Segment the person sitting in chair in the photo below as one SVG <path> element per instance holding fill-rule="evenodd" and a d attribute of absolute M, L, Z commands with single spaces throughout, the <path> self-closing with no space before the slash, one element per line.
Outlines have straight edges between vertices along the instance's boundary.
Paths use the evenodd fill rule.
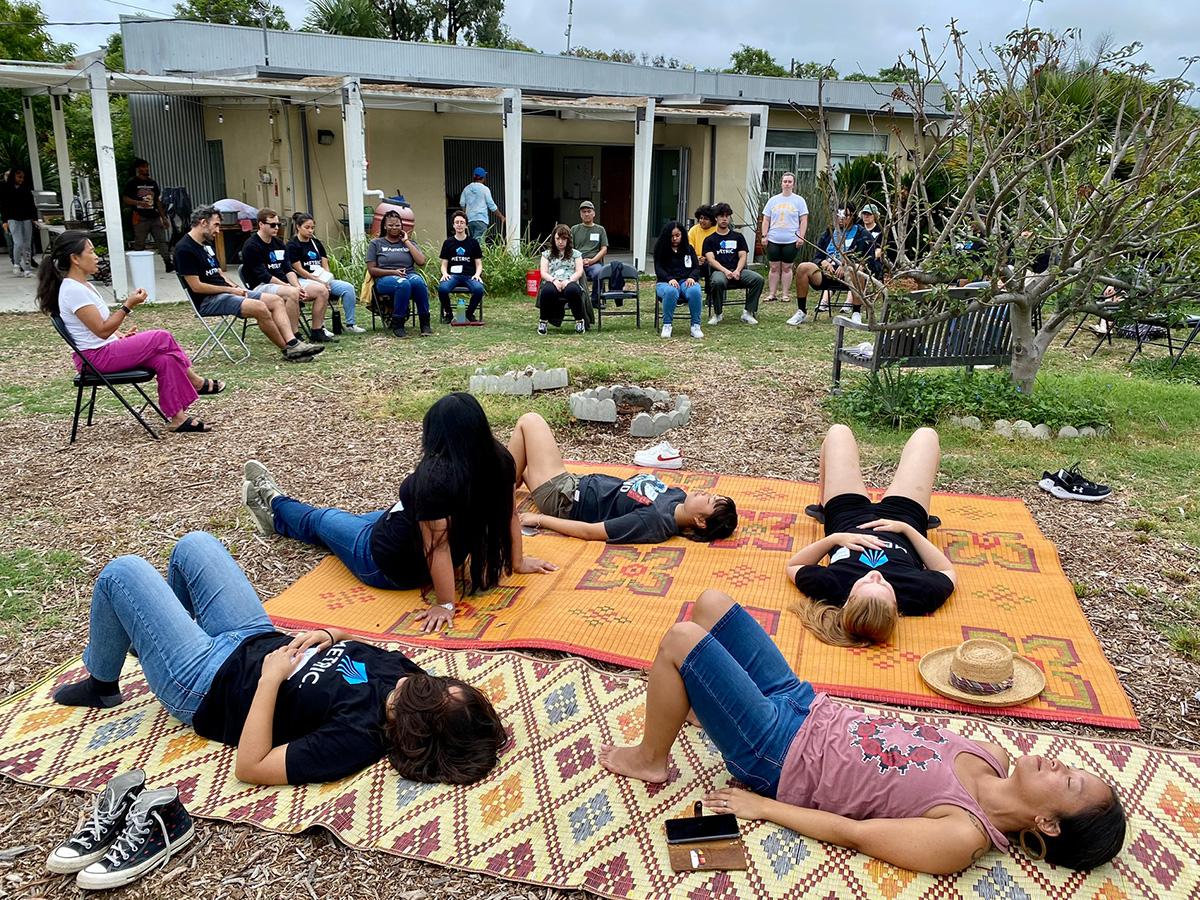
<path fill-rule="evenodd" d="M 313 302 L 311 340 L 313 344 L 333 342 L 337 339 L 323 330 L 323 322 L 329 296 L 328 290 L 321 284 L 313 285 L 311 292 L 301 286 L 298 276 L 286 262 L 286 246 L 280 238 L 281 222 L 278 212 L 266 206 L 258 211 L 256 232 L 248 237 L 242 245 L 240 274 L 244 284 L 254 290 L 279 296 L 286 305 L 293 331 L 299 327 L 301 301 L 309 300 Z"/>
<path fill-rule="evenodd" d="M 807 308 L 807 298 L 810 288 L 816 288 L 823 291 L 843 291 L 853 294 L 845 279 L 852 277 L 845 263 L 847 253 L 866 259 L 872 247 L 871 238 L 866 229 L 856 221 L 856 211 L 851 203 L 837 210 L 836 227 L 827 229 L 817 243 L 813 261 L 797 265 L 796 282 L 798 312 L 805 312 Z M 852 304 L 853 311 L 852 320 L 861 323 L 861 302 L 855 299 Z"/>
<path fill-rule="evenodd" d="M 242 318 L 254 318 L 264 335 L 291 361 L 306 360 L 324 350 L 323 346 L 302 342 L 295 335 L 293 321 L 283 299 L 276 294 L 237 286 L 225 277 L 210 241 L 220 232 L 220 214 L 213 206 L 200 206 L 192 212 L 190 230 L 175 245 L 175 261 L 177 273 L 198 313 L 201 317 L 233 315 Z"/>
<path fill-rule="evenodd" d="M 700 262 L 702 275 L 707 273 L 707 265 L 703 245 L 706 238 L 716 230 L 716 221 L 712 205 L 702 203 L 694 212 L 695 222 L 688 231 L 687 238 Z"/>
<path fill-rule="evenodd" d="M 801 610 L 802 624 L 828 645 L 860 647 L 889 641 L 900 615 L 924 615 L 939 609 L 953 592 L 958 578 L 953 565 L 943 552 L 927 539 L 930 499 L 941 456 L 938 435 L 932 428 L 919 428 L 905 445 L 897 470 L 881 502 L 871 503 L 861 474 L 857 441 L 847 425 L 832 425 L 822 445 L 820 454 L 819 501 L 823 508 L 825 537 L 797 551 L 786 563 L 787 575 L 808 598 Z M 828 566 L 818 565 L 827 556 Z"/>
<path fill-rule="evenodd" d="M 606 229 L 596 221 L 596 211 L 592 200 L 583 200 L 579 206 L 580 223 L 571 227 L 572 245 L 581 253 L 585 276 L 591 281 L 593 302 L 598 305 L 600 300 L 600 274 L 606 264 L 609 247 Z M 626 274 L 624 264 L 619 261 L 614 261 L 610 264 L 609 291 L 623 291 Z M 616 305 L 622 305 L 623 299 L 616 299 Z"/>
<path fill-rule="evenodd" d="M 385 213 L 382 220 L 383 235 L 371 240 L 367 253 L 367 272 L 375 281 L 376 294 L 387 298 L 392 311 L 391 318 L 393 334 L 401 338 L 407 337 L 406 322 L 411 302 L 416 305 L 419 318 L 421 336 L 432 335 L 430 318 L 428 286 L 418 267 L 425 265 L 428 257 L 413 239 L 410 226 L 406 229 L 403 215 L 399 210 L 393 209 Z"/>
<path fill-rule="evenodd" d="M 289 268 L 298 276 L 300 286 L 308 296 L 315 296 L 314 291 L 322 289 L 341 302 L 344 315 L 343 331 L 352 334 L 363 334 L 367 330 L 356 324 L 356 310 L 357 292 L 351 283 L 333 277 L 327 253 L 323 244 L 315 235 L 315 222 L 312 216 L 305 212 L 297 212 L 292 215 L 294 237 L 286 245 L 286 261 Z M 316 315 L 316 305 L 314 301 L 314 320 Z"/>
<path fill-rule="evenodd" d="M 465 211 L 457 210 L 452 215 L 453 235 L 443 242 L 440 253 L 441 276 L 437 288 L 440 304 L 442 322 L 448 324 L 455 320 L 450 298 L 456 289 L 465 288 L 469 291 L 470 300 L 465 311 L 466 322 L 474 322 L 485 292 L 482 276 L 483 268 L 483 254 L 479 242 L 468 234 L 468 223 Z"/>
<path fill-rule="evenodd" d="M 699 282 L 699 262 L 691 245 L 685 240 L 682 224 L 672 221 L 666 226 L 656 242 L 653 255 L 656 277 L 656 293 L 662 304 L 663 322 L 661 338 L 671 338 L 674 314 L 677 305 L 681 300 L 688 305 L 691 324 L 690 335 L 700 340 L 704 336 L 700 326 L 702 314 L 702 291 Z"/>
<path fill-rule="evenodd" d="M 507 734 L 489 699 L 476 688 L 456 678 L 427 674 L 400 651 L 379 648 L 336 628 L 319 628 L 293 636 L 276 630 L 252 586 L 222 543 L 209 533 L 194 532 L 182 537 L 171 553 L 165 580 L 146 559 L 124 555 L 107 564 L 97 579 L 92 598 L 88 644 L 82 657 L 89 677 L 58 688 L 53 700 L 67 706 L 110 708 L 123 702 L 118 682 L 130 647 L 136 652 L 150 690 L 171 715 L 206 738 L 237 747 L 233 775 L 249 784 L 274 785 L 337 781 L 386 758 L 403 778 L 428 783 L 472 784 L 486 776 L 495 766 Z"/>
<path fill-rule="evenodd" d="M 572 246 L 571 230 L 562 224 L 555 226 L 548 248 L 542 252 L 540 265 L 541 283 L 537 298 L 539 313 L 538 334 L 547 335 L 548 323 L 560 327 L 563 321 L 565 308 L 569 306 L 575 321 L 575 331 L 582 334 L 586 329 L 581 282 L 584 274 L 581 253 Z"/>
<path fill-rule="evenodd" d="M 732 209 L 728 203 L 718 203 L 713 208 L 717 225 L 716 230 L 705 239 L 703 246 L 705 258 L 710 270 L 709 285 L 713 314 L 707 323 L 712 327 L 722 322 L 725 297 L 728 288 L 745 287 L 746 299 L 740 321 L 750 325 L 757 325 L 759 321 L 755 317 L 764 281 L 761 275 L 747 268 L 749 249 L 744 236 L 730 227 Z"/>
<path fill-rule="evenodd" d="M 664 484 L 654 475 L 646 472 L 627 479 L 601 474 L 577 475 L 567 472 L 550 428 L 538 413 L 525 413 L 518 421 L 508 446 L 516 467 L 516 485 L 525 484 L 539 513 L 521 513 L 521 525 L 543 529 L 578 538 L 616 543 L 660 543 L 680 533 L 696 541 L 709 542 L 730 536 L 738 525 L 735 502 L 729 497 L 698 491 L 690 493 Z"/>

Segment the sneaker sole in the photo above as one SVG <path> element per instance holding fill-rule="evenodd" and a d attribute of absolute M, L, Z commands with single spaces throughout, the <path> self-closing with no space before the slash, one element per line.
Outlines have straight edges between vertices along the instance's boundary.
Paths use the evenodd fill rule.
<path fill-rule="evenodd" d="M 681 469 L 683 466 L 683 459 L 681 458 L 666 461 L 650 460 L 641 461 L 635 458 L 634 464 L 640 467 L 663 469 Z"/>
<path fill-rule="evenodd" d="M 104 890 L 122 887 L 139 879 L 144 875 L 163 864 L 168 851 L 164 850 L 137 866 L 130 869 L 112 873 L 90 874 L 82 870 L 76 875 L 76 883 L 78 887 L 91 890 Z M 170 855 L 173 859 L 180 849 L 190 842 L 195 836 L 194 825 L 171 844 Z"/>
<path fill-rule="evenodd" d="M 64 858 L 56 857 L 55 852 L 50 853 L 46 861 L 46 869 L 53 873 L 63 875 L 76 874 L 93 863 L 103 859 L 111 844 L 107 844 L 102 848 L 84 856 L 72 858 Z"/>
<path fill-rule="evenodd" d="M 1043 490 L 1049 493 L 1059 499 L 1080 501 L 1085 502 L 1097 502 L 1105 500 L 1111 493 L 1111 491 L 1101 495 L 1082 495 L 1071 492 L 1059 485 L 1051 479 L 1043 479 L 1038 482 L 1038 486 Z"/>

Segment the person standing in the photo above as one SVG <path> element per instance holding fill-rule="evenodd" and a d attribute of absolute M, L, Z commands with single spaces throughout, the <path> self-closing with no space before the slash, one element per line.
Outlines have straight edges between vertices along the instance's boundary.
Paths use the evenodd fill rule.
<path fill-rule="evenodd" d="M 766 251 L 769 267 L 767 302 L 776 299 L 776 289 L 780 290 L 779 299 L 786 302 L 789 297 L 795 260 L 804 240 L 808 222 L 808 208 L 804 197 L 794 193 L 795 175 L 786 171 L 781 178 L 781 193 L 770 198 L 764 208 L 762 216 L 762 232 L 767 242 Z"/>
<path fill-rule="evenodd" d="M 496 204 L 489 187 L 485 183 L 488 176 L 487 170 L 480 166 L 474 169 L 472 182 L 464 187 L 460 195 L 460 206 L 467 214 L 470 237 L 482 240 L 488 229 L 490 222 L 490 213 L 494 213 L 502 225 L 506 222 L 506 217 Z"/>
<path fill-rule="evenodd" d="M 726 291 L 731 287 L 744 287 L 746 291 L 746 301 L 741 317 L 742 322 L 751 325 L 758 325 L 755 315 L 764 281 L 761 275 L 746 268 L 749 252 L 747 242 L 741 233 L 730 228 L 732 209 L 729 204 L 721 202 L 715 205 L 713 209 L 717 225 L 716 231 L 706 238 L 703 245 L 705 256 L 711 272 L 709 281 L 713 313 L 707 324 L 714 326 L 721 323 Z"/>
<path fill-rule="evenodd" d="M 420 322 L 420 332 L 423 337 L 431 335 L 428 286 L 417 268 L 426 264 L 427 257 L 405 228 L 404 219 L 400 211 L 393 209 L 385 213 L 382 220 L 383 236 L 371 240 L 367 255 L 367 269 L 375 284 L 376 294 L 389 297 L 392 310 L 392 330 L 396 337 L 408 337 L 405 323 L 408 315 L 410 300 L 416 304 Z"/>
<path fill-rule="evenodd" d="M 32 256 L 34 226 L 40 219 L 27 173 L 23 169 L 15 168 L 8 175 L 2 200 L 3 205 L 0 209 L 0 217 L 13 249 L 13 273 L 18 276 L 33 277 L 34 271 Z"/>
<path fill-rule="evenodd" d="M 134 160 L 134 175 L 125 185 L 122 191 L 121 202 L 124 207 L 132 210 L 131 217 L 133 232 L 133 248 L 137 251 L 144 251 L 147 235 L 153 236 L 156 249 L 163 260 L 167 272 L 174 272 L 174 263 L 171 254 L 166 212 L 162 202 L 160 185 L 150 176 L 150 166 L 147 160 L 139 158 Z"/>
<path fill-rule="evenodd" d="M 477 240 L 468 234 L 468 220 L 464 211 L 458 210 L 452 215 L 453 235 L 443 242 L 440 253 L 441 276 L 437 287 L 441 310 L 441 322 L 448 324 L 454 321 L 450 295 L 457 289 L 466 288 L 470 294 L 470 301 L 465 313 L 466 322 L 476 322 L 475 316 L 484 294 L 484 285 L 482 279 L 482 251 Z"/>

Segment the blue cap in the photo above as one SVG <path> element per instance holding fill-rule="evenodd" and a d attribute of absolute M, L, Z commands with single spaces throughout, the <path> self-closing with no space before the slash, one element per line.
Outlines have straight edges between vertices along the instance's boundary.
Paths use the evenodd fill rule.
<path fill-rule="evenodd" d="M 474 178 L 485 178 L 488 174 L 486 169 L 480 166 L 474 169 L 473 174 Z"/>

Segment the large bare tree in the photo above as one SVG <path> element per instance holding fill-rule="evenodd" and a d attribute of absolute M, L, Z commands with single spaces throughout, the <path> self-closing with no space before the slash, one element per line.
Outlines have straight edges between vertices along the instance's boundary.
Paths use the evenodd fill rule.
<path fill-rule="evenodd" d="M 865 307 L 872 331 L 935 322 L 983 305 L 1008 305 L 1013 335 L 1012 379 L 1022 390 L 1031 391 L 1048 346 L 1065 325 L 1111 301 L 1129 321 L 1152 314 L 1175 315 L 1180 305 L 1200 295 L 1200 177 L 1198 116 L 1187 103 L 1193 88 L 1185 79 L 1193 60 L 1184 60 L 1178 77 L 1160 78 L 1138 62 L 1139 45 L 1081 51 L 1075 32 L 1056 34 L 1028 27 L 1012 32 L 1001 45 L 969 50 L 963 32 L 952 21 L 945 44 L 933 47 L 923 29 L 919 45 L 898 63 L 910 78 L 882 97 L 881 112 L 911 111 L 915 133 L 897 130 L 906 158 L 877 162 L 878 179 L 866 194 L 887 204 L 886 234 L 894 257 L 889 278 L 873 278 L 863 260 L 850 260 L 852 290 Z M 943 287 L 964 281 L 986 281 L 989 285 L 970 301 L 951 301 Z M 828 159 L 830 134 L 824 109 L 812 121 Z M 831 205 L 856 198 L 839 197 L 832 173 L 825 173 L 824 189 Z M 934 290 L 911 295 L 913 285 Z"/>

